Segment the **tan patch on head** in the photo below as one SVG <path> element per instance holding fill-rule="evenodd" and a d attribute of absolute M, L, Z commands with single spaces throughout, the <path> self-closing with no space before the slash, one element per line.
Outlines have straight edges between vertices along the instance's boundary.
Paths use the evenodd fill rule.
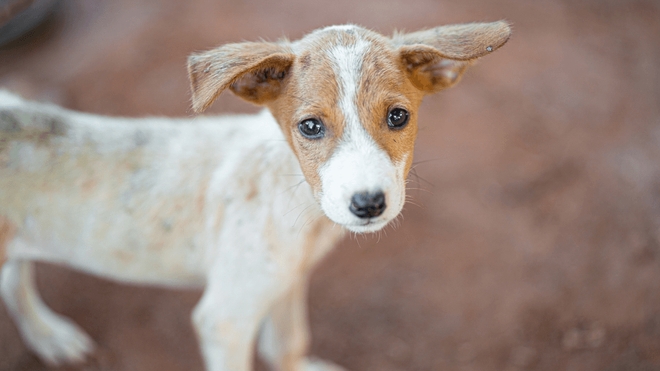
<path fill-rule="evenodd" d="M 288 83 L 281 97 L 269 105 L 298 158 L 305 177 L 317 194 L 322 189 L 318 170 L 332 155 L 344 131 L 345 117 L 338 104 L 343 93 L 333 62 L 328 54 L 333 47 L 350 47 L 361 41 L 367 41 L 369 45 L 363 59 L 355 98 L 361 123 L 378 145 L 388 153 L 393 162 L 407 158 L 405 173 L 410 169 L 415 138 L 417 133 L 416 112 L 423 95 L 408 79 L 398 53 L 390 44 L 387 38 L 367 30 L 358 28 L 342 30 L 332 30 L 319 32 L 308 36 L 312 39 L 303 43 L 304 48 L 292 66 Z M 307 118 L 319 118 L 326 127 L 325 137 L 319 140 L 311 140 L 303 137 L 298 130 L 298 123 Z M 387 125 L 388 111 L 396 107 L 406 109 L 411 115 L 409 124 L 403 130 L 391 130 Z"/>
<path fill-rule="evenodd" d="M 280 99 L 276 100 L 269 107 L 282 127 L 284 133 L 299 160 L 303 172 L 307 181 L 317 194 L 321 189 L 321 181 L 318 171 L 320 166 L 330 158 L 344 131 L 344 118 L 342 113 L 338 108 L 340 89 L 331 61 L 328 57 L 327 50 L 335 45 L 354 42 L 354 36 L 348 35 L 339 35 L 329 32 L 318 35 L 304 44 L 304 49 L 293 65 L 288 83 Z M 325 126 L 325 137 L 314 141 L 303 137 L 298 128 L 298 123 L 309 118 L 315 118 L 321 120 Z"/>
<path fill-rule="evenodd" d="M 6 260 L 6 251 L 8 243 L 14 238 L 16 231 L 16 226 L 12 223 L 7 218 L 0 215 L 0 267 Z"/>
<path fill-rule="evenodd" d="M 360 81 L 356 96 L 359 117 L 363 126 L 378 145 L 386 151 L 392 161 L 396 164 L 406 158 L 406 175 L 412 163 L 414 144 L 417 133 L 417 111 L 422 99 L 423 95 L 410 81 L 406 76 L 403 66 L 397 53 L 381 35 L 369 35 L 370 46 L 365 54 L 360 77 Z M 395 108 L 405 109 L 409 114 L 409 123 L 401 129 L 393 129 L 388 126 L 388 113 Z"/>

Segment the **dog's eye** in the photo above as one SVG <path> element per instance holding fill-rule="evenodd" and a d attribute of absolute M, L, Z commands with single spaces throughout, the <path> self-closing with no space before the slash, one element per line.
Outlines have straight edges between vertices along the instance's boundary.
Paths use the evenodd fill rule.
<path fill-rule="evenodd" d="M 408 122 L 409 118 L 409 114 L 406 110 L 399 108 L 395 108 L 390 110 L 388 116 L 387 125 L 392 129 L 400 129 L 404 127 Z"/>
<path fill-rule="evenodd" d="M 325 133 L 325 128 L 323 124 L 317 119 L 306 119 L 299 123 L 299 130 L 303 136 L 309 139 L 319 139 L 323 137 Z"/>

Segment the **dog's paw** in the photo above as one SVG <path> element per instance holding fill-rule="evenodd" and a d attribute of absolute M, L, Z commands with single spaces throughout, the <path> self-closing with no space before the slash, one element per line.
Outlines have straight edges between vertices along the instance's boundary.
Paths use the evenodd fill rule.
<path fill-rule="evenodd" d="M 309 357 L 303 361 L 303 366 L 299 369 L 302 371 L 347 371 L 346 369 L 336 364 L 313 357 Z"/>
<path fill-rule="evenodd" d="M 55 366 L 67 363 L 80 363 L 85 361 L 90 354 L 94 351 L 95 345 L 92 339 L 78 326 L 68 319 L 49 311 L 41 315 L 38 321 L 31 322 L 29 323 L 25 322 L 21 324 L 21 332 L 27 345 L 40 357 L 40 359 L 49 365 Z"/>

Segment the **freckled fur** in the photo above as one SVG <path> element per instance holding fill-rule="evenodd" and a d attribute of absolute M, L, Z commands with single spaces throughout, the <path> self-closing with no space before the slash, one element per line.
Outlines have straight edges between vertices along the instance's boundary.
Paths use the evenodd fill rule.
<path fill-rule="evenodd" d="M 378 231 L 398 215 L 405 199 L 405 178 L 411 166 L 417 127 L 417 109 L 424 95 L 455 85 L 470 62 L 502 46 L 511 31 L 505 22 L 442 27 L 388 38 L 354 25 L 334 26 L 315 31 L 298 41 L 238 43 L 191 55 L 188 66 L 194 111 L 201 112 L 226 88 L 242 98 L 270 109 L 259 114 L 185 119 L 130 119 L 105 117 L 68 111 L 54 106 L 25 101 L 0 90 L 0 293 L 26 344 L 49 364 L 83 361 L 93 349 L 93 341 L 77 325 L 50 310 L 39 298 L 33 278 L 32 260 L 59 263 L 115 280 L 162 285 L 204 287 L 204 294 L 191 316 L 208 371 L 249 371 L 254 339 L 259 336 L 258 351 L 274 369 L 286 371 L 339 371 L 341 367 L 305 357 L 310 337 L 305 318 L 305 298 L 309 271 L 344 234 L 344 228 L 359 232 Z M 354 193 L 377 190 L 385 192 L 388 205 L 383 215 L 362 221 L 347 210 Z M 297 124 L 307 118 L 321 119 L 326 128 L 325 137 L 316 141 L 302 137 Z M 388 129 L 387 113 L 394 107 L 410 111 L 410 123 L 401 130 Z"/>
<path fill-rule="evenodd" d="M 6 218 L 0 215 L 0 265 L 2 265 L 6 259 L 6 247 L 9 242 L 14 238 L 16 228 L 14 224 L 12 223 Z"/>

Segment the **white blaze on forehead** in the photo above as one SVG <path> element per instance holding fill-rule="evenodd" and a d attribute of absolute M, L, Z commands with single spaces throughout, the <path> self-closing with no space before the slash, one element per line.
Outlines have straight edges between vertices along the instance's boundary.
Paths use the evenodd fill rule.
<path fill-rule="evenodd" d="M 366 139 L 376 145 L 370 137 L 360 122 L 358 114 L 356 98 L 357 89 L 360 81 L 363 60 L 369 44 L 366 40 L 358 39 L 354 45 L 336 45 L 331 48 L 328 53 L 332 63 L 335 74 L 339 80 L 340 94 L 339 106 L 343 114 L 345 127 L 342 142 L 350 142 L 353 137 L 368 137 L 360 139 Z"/>
<path fill-rule="evenodd" d="M 321 205 L 327 216 L 334 221 L 356 231 L 374 231 L 381 228 L 401 211 L 405 194 L 405 184 L 402 174 L 406 162 L 394 164 L 389 156 L 376 142 L 367 131 L 360 121 L 356 99 L 362 74 L 364 57 L 370 46 L 369 42 L 358 37 L 357 32 L 351 32 L 351 37 L 357 37 L 354 43 L 347 45 L 334 45 L 327 52 L 338 80 L 339 90 L 339 99 L 338 106 L 344 119 L 343 133 L 332 156 L 319 170 L 322 186 Z M 386 194 L 387 208 L 381 216 L 374 219 L 369 227 L 361 226 L 367 221 L 352 214 L 349 209 L 353 195 L 362 192 L 375 192 L 382 191 Z"/>
<path fill-rule="evenodd" d="M 358 29 L 359 27 L 355 25 L 349 24 L 346 24 L 342 25 L 332 25 L 321 29 L 316 32 L 333 31 L 350 31 Z"/>

